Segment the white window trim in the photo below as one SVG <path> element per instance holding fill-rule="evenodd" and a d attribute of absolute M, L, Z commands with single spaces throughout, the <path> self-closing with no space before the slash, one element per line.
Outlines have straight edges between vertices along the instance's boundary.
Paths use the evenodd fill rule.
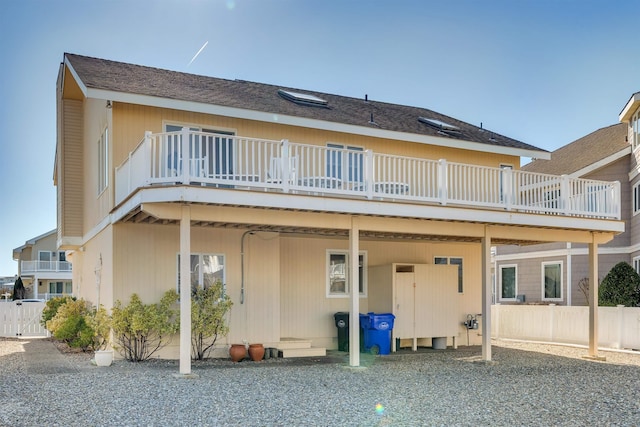
<path fill-rule="evenodd" d="M 548 261 L 542 262 L 541 267 L 541 297 L 542 301 L 560 302 L 564 301 L 564 270 L 563 261 L 559 260 L 560 261 Z M 545 276 L 545 265 L 560 265 L 560 287 L 561 293 L 560 298 L 546 298 L 545 295 L 545 282 L 544 284 Z"/>
<path fill-rule="evenodd" d="M 326 249 L 325 266 L 325 292 L 326 298 L 350 298 L 350 279 L 349 275 L 350 271 L 350 265 L 349 250 Z M 347 272 L 346 285 L 347 290 L 344 294 L 330 293 L 330 280 L 329 276 L 330 262 L 330 255 L 335 254 L 345 255 Z M 359 256 L 363 257 L 363 275 L 362 279 L 363 285 L 363 292 L 359 293 L 360 298 L 366 298 L 368 291 L 368 278 L 367 274 L 368 266 L 367 251 L 359 251 Z"/>
<path fill-rule="evenodd" d="M 98 139 L 98 168 L 97 166 L 98 176 L 97 195 L 99 196 L 106 191 L 109 186 L 109 130 L 106 126 Z"/>
<path fill-rule="evenodd" d="M 640 274 L 640 256 L 635 256 L 637 257 L 633 257 L 632 264 L 635 271 L 639 274 Z"/>
<path fill-rule="evenodd" d="M 634 216 L 640 213 L 640 181 L 638 182 L 632 186 L 632 215 Z"/>
<path fill-rule="evenodd" d="M 200 252 L 196 253 L 192 252 L 190 255 L 199 257 L 199 265 L 202 261 L 202 256 L 219 256 L 223 257 L 224 264 L 222 281 L 223 287 L 223 292 L 226 292 L 226 285 L 227 263 L 227 256 L 223 253 L 216 253 Z M 180 253 L 176 253 L 176 258 L 175 256 L 177 266 L 175 280 L 177 293 L 180 294 L 180 283 L 179 279 L 180 273 Z M 198 286 L 201 290 L 203 286 L 203 274 L 202 269 L 199 269 Z"/>
<path fill-rule="evenodd" d="M 499 266 L 498 280 L 499 282 L 499 301 L 512 302 L 516 302 L 518 294 L 518 268 L 517 264 L 505 264 Z M 503 298 L 502 295 L 502 272 L 504 268 L 515 268 L 515 277 L 514 298 Z"/>

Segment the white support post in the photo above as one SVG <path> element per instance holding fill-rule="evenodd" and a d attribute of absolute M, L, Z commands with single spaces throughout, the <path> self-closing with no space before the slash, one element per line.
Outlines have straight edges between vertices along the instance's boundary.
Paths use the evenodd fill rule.
<path fill-rule="evenodd" d="M 373 199 L 373 191 L 375 182 L 374 179 L 374 157 L 373 152 L 370 148 L 365 151 L 365 185 L 366 195 L 367 199 Z"/>
<path fill-rule="evenodd" d="M 491 341 L 491 292 L 492 288 L 491 283 L 491 239 L 487 227 L 485 227 L 485 233 L 481 240 L 482 264 L 482 360 L 487 361 L 491 361 L 492 356 Z"/>
<path fill-rule="evenodd" d="M 447 162 L 445 159 L 440 159 L 438 162 L 438 196 L 441 204 L 446 206 L 448 197 L 448 185 Z"/>
<path fill-rule="evenodd" d="M 190 159 L 189 152 L 190 154 L 189 145 L 189 128 L 183 126 L 181 133 L 181 152 L 179 158 L 180 163 L 181 161 L 182 173 L 182 183 L 186 185 L 189 184 L 190 178 L 189 179 L 190 171 Z"/>
<path fill-rule="evenodd" d="M 144 171 L 145 185 L 149 185 L 149 181 L 152 175 L 151 166 L 151 160 L 156 153 L 152 153 L 152 142 L 151 144 L 152 132 L 150 131 L 145 131 L 144 141 L 142 151 L 144 154 Z M 128 169 L 129 181 L 128 186 L 128 190 L 127 194 L 130 194 L 133 190 L 131 187 L 132 156 L 130 151 L 129 156 Z M 156 146 L 156 150 L 158 149 Z M 166 163 L 166 159 L 164 162 Z"/>
<path fill-rule="evenodd" d="M 283 191 L 284 193 L 288 193 L 290 188 L 290 180 L 291 176 L 290 165 L 290 155 L 289 148 L 290 150 L 289 142 L 286 138 L 282 141 L 281 166 L 281 172 Z"/>
<path fill-rule="evenodd" d="M 589 245 L 589 252 L 588 256 L 589 260 L 589 350 L 588 357 L 598 359 L 598 304 L 598 289 L 599 285 L 598 280 L 598 246 L 595 238 L 595 234 L 592 234 L 592 241 Z"/>
<path fill-rule="evenodd" d="M 569 175 L 561 175 L 560 201 L 560 208 L 565 215 L 569 215 L 570 209 L 570 194 Z"/>
<path fill-rule="evenodd" d="M 349 337 L 349 358 L 351 367 L 358 367 L 360 364 L 360 341 L 359 302 L 359 226 L 357 217 L 351 217 L 351 227 L 349 237 L 349 273 L 350 300 Z"/>
<path fill-rule="evenodd" d="M 512 208 L 513 199 L 512 201 L 513 190 L 513 171 L 510 167 L 506 167 L 501 169 L 502 179 L 502 200 L 505 205 L 505 209 L 509 212 Z"/>
<path fill-rule="evenodd" d="M 190 245 L 191 217 L 190 206 L 184 204 L 181 209 L 180 232 L 180 331 L 180 375 L 185 376 L 191 375 L 191 283 L 190 262 L 191 254 Z"/>

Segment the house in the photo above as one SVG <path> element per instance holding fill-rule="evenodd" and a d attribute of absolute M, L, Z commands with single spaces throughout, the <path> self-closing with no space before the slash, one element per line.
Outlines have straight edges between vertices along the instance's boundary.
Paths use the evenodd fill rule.
<path fill-rule="evenodd" d="M 621 191 L 621 219 L 625 224 L 625 231 L 599 248 L 599 281 L 619 262 L 629 262 L 640 274 L 640 241 L 637 215 L 640 210 L 640 181 L 638 174 L 637 156 L 639 111 L 638 94 L 634 94 L 620 115 L 620 123 L 599 129 L 553 152 L 550 160 L 540 159 L 523 166 L 522 170 L 534 173 L 554 174 L 591 180 L 619 181 Z M 568 242 L 559 242 L 539 245 L 517 246 L 501 246 L 496 249 L 494 302 L 502 304 L 533 303 L 551 303 L 559 305 L 588 305 L 589 264 L 588 259 L 588 248 L 583 244 Z"/>
<path fill-rule="evenodd" d="M 397 317 L 393 333 L 395 346 L 429 345 L 434 337 L 453 345 L 468 332 L 463 324 L 469 314 L 480 315 L 480 328 L 470 334 L 469 344 L 482 344 L 484 359 L 491 360 L 490 327 L 492 245 L 570 241 L 588 244 L 592 269 L 597 270 L 598 247 L 622 232 L 618 183 L 520 172 L 520 157 L 548 158 L 548 152 L 491 131 L 427 109 L 318 92 L 238 80 L 225 80 L 65 53 L 58 77 L 58 129 L 54 179 L 58 197 L 58 246 L 69 252 L 78 295 L 109 307 L 118 299 L 126 303 L 134 292 L 145 302 L 156 302 L 167 289 L 179 289 L 182 319 L 190 319 L 190 289 L 220 279 L 234 303 L 229 319 L 230 331 L 222 347 L 245 340 L 288 351 L 294 343 L 298 356 L 338 348 L 334 313 L 350 312 L 349 364 L 359 366 L 358 312 L 392 313 Z M 180 374 L 190 373 L 190 322 L 182 321 L 178 346 L 167 348 L 164 357 L 180 357 Z M 441 329 L 416 332 L 428 321 L 414 321 L 438 306 L 435 301 L 446 303 L 453 315 Z M 590 353 L 597 353 L 597 328 L 591 328 Z M 561 203 L 545 199 L 548 192 L 556 192 Z"/>
<path fill-rule="evenodd" d="M 21 277 L 26 290 L 26 298 L 43 299 L 47 300 L 54 297 L 74 294 L 72 279 L 73 275 L 71 263 L 66 260 L 65 250 L 59 250 L 57 244 L 57 230 L 55 229 L 26 241 L 24 245 L 13 249 L 13 259 L 18 262 L 18 276 Z"/>

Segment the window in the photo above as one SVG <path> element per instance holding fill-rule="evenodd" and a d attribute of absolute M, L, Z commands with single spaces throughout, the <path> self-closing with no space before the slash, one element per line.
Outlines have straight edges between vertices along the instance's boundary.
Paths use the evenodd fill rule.
<path fill-rule="evenodd" d="M 364 151 L 362 147 L 346 146 L 338 144 L 328 143 L 327 146 L 328 148 L 326 160 L 326 176 L 336 178 L 345 179 L 352 183 L 355 182 L 361 183 L 364 179 Z M 343 167 L 347 172 L 347 176 L 343 177 Z"/>
<path fill-rule="evenodd" d="M 542 262 L 542 274 L 543 300 L 548 300 L 555 301 L 562 300 L 562 288 L 563 284 L 562 275 L 562 263 L 557 261 L 553 262 Z"/>
<path fill-rule="evenodd" d="M 506 301 L 510 300 L 515 301 L 517 293 L 517 265 L 501 265 L 499 271 L 500 295 L 500 300 Z"/>
<path fill-rule="evenodd" d="M 327 250 L 327 297 L 348 297 L 350 293 L 349 266 L 349 257 L 347 251 Z M 359 292 L 362 297 L 366 296 L 366 253 L 362 251 L 359 255 Z"/>
<path fill-rule="evenodd" d="M 59 281 L 57 282 L 49 282 L 49 293 L 54 294 L 72 294 L 72 282 L 64 281 L 66 282 Z"/>
<path fill-rule="evenodd" d="M 105 128 L 104 131 L 98 140 L 98 165 L 97 169 L 98 173 L 98 186 L 97 191 L 99 195 L 105 190 L 108 185 L 108 175 L 109 171 L 108 162 L 108 128 Z"/>
<path fill-rule="evenodd" d="M 633 196 L 633 215 L 639 214 L 640 210 L 640 182 L 639 182 L 634 185 L 632 190 Z"/>
<path fill-rule="evenodd" d="M 631 140 L 633 151 L 640 146 L 640 108 L 633 116 L 630 124 L 632 129 L 632 140 Z"/>
<path fill-rule="evenodd" d="M 434 257 L 434 264 L 453 265 L 458 265 L 458 292 L 462 294 L 464 289 L 463 284 L 463 259 L 456 257 Z"/>
<path fill-rule="evenodd" d="M 633 267 L 636 272 L 636 273 L 640 274 L 640 256 L 633 258 Z"/>
<path fill-rule="evenodd" d="M 216 281 L 220 281 L 225 286 L 225 262 L 224 255 L 216 254 L 191 254 L 190 268 L 191 278 L 191 284 L 192 292 L 194 292 L 199 288 L 207 288 L 214 284 Z M 177 291 L 180 292 L 180 253 L 177 256 Z"/>
<path fill-rule="evenodd" d="M 197 133 L 189 136 L 189 155 L 191 168 L 190 175 L 194 176 L 198 176 L 211 174 L 216 175 L 229 175 L 234 173 L 234 167 L 235 163 L 234 154 L 234 139 L 225 137 L 224 135 L 234 136 L 233 132 L 195 127 L 190 127 L 189 130 Z M 181 147 L 178 146 L 179 139 L 168 139 L 169 145 L 167 149 L 168 167 L 179 172 L 178 162 L 180 158 Z M 166 132 L 178 132 L 182 130 L 183 126 L 173 125 L 165 125 Z"/>

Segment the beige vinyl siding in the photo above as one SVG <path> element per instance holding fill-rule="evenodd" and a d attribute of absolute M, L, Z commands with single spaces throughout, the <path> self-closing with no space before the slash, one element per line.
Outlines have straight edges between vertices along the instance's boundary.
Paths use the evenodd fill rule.
<path fill-rule="evenodd" d="M 579 289 L 578 284 L 581 279 L 589 276 L 589 267 L 588 256 L 584 255 L 574 255 L 572 258 L 572 305 L 588 305 L 584 295 Z M 598 273 L 599 281 L 601 281 L 618 262 L 626 262 L 632 265 L 632 257 L 628 254 L 599 254 L 598 261 Z"/>
<path fill-rule="evenodd" d="M 118 141 L 113 150 L 115 165 L 119 165 L 143 138 L 145 131 L 162 132 L 166 123 L 215 129 L 231 130 L 241 136 L 278 140 L 287 139 L 291 142 L 325 146 L 327 142 L 339 143 L 346 145 L 363 147 L 381 153 L 418 157 L 436 160 L 445 159 L 450 162 L 470 163 L 498 168 L 500 164 L 511 164 L 515 169 L 519 169 L 519 157 L 477 152 L 413 143 L 403 143 L 393 140 L 368 137 L 352 134 L 327 131 L 240 119 L 189 112 L 126 104 L 115 104 L 113 110 L 113 118 L 114 122 L 113 139 Z"/>
<path fill-rule="evenodd" d="M 279 303 L 280 295 L 278 275 L 280 266 L 279 237 L 272 233 L 259 233 L 245 238 L 245 300 L 242 305 L 240 301 L 241 285 L 241 238 L 244 230 L 230 230 L 215 228 L 192 228 L 191 239 L 191 253 L 220 254 L 225 256 L 226 289 L 234 304 L 229 318 L 230 334 L 226 339 L 228 343 L 247 341 L 255 343 L 258 339 L 265 342 L 279 342 L 280 324 Z M 114 298 L 128 303 L 132 293 L 137 293 L 144 303 L 157 302 L 163 293 L 171 289 L 176 289 L 177 279 L 177 256 L 179 252 L 179 227 L 170 225 L 118 224 L 114 227 Z"/>
<path fill-rule="evenodd" d="M 295 237 L 281 237 L 281 336 L 312 339 L 314 345 L 337 349 L 337 334 L 333 316 L 337 311 L 349 311 L 349 298 L 326 298 L 326 266 L 325 259 L 327 249 L 348 249 L 348 239 L 327 239 Z M 389 264 L 395 262 L 433 264 L 433 256 L 463 257 L 465 294 L 458 294 L 458 311 L 457 315 L 460 325 L 465 319 L 467 314 L 476 314 L 480 312 L 481 279 L 480 244 L 457 244 L 371 241 L 361 240 L 359 250 L 367 252 L 368 266 Z M 376 301 L 376 296 L 369 293 L 367 298 L 360 298 L 360 313 L 369 312 L 369 300 Z M 479 331 L 473 331 L 470 342 L 478 344 L 480 339 Z"/>
<path fill-rule="evenodd" d="M 58 184 L 59 198 L 58 196 L 60 229 L 62 240 L 75 237 L 83 237 L 83 210 L 84 206 L 83 189 L 84 178 L 83 155 L 84 150 L 83 143 L 83 101 L 69 100 L 62 100 L 64 112 L 64 118 L 62 136 L 62 148 L 61 158 L 64 162 L 60 168 L 61 178 Z"/>

